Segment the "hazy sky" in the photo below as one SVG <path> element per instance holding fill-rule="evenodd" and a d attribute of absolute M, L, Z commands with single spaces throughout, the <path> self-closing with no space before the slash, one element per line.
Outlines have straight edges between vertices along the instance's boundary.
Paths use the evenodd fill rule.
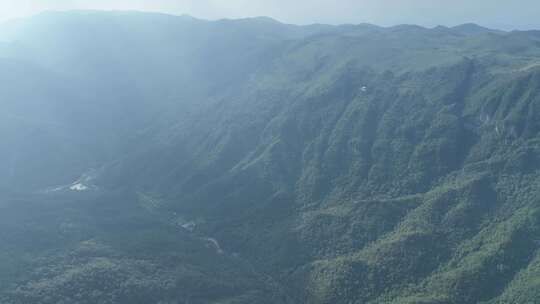
<path fill-rule="evenodd" d="M 285 22 L 301 24 L 314 23 L 358 23 L 367 22 L 382 25 L 391 25 L 405 23 L 412 23 L 428 26 L 439 25 L 454 25 L 469 22 L 473 22 L 492 27 L 511 29 L 518 28 L 523 29 L 540 28 L 540 0 L 0 0 L 0 21 L 12 18 L 26 16 L 49 10 L 95 9 L 156 11 L 174 14 L 187 14 L 206 19 L 231 18 L 258 16 L 269 16 Z"/>

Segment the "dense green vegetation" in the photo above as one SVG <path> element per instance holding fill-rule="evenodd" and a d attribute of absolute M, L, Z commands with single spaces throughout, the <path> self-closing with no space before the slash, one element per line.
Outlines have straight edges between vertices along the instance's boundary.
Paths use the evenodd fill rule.
<path fill-rule="evenodd" d="M 0 137 L 0 303 L 322 303 L 534 303 L 539 300 L 540 274 L 540 32 L 499 32 L 469 24 L 454 28 L 405 26 L 386 28 L 364 25 L 298 27 L 263 18 L 209 22 L 186 17 L 132 13 L 73 12 L 48 14 L 0 26 L 0 82 L 8 85 L 0 93 Z"/>

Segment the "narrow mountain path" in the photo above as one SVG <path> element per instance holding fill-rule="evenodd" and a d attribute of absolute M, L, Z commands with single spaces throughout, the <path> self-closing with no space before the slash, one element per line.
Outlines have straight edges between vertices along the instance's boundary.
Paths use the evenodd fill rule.
<path fill-rule="evenodd" d="M 216 239 L 208 237 L 202 237 L 200 239 L 205 241 L 212 245 L 215 249 L 218 254 L 223 254 L 225 253 L 223 249 L 221 247 L 219 243 Z"/>

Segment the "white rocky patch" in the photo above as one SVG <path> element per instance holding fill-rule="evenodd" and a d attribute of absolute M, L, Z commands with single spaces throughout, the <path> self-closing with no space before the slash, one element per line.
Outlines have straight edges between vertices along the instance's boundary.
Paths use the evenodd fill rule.
<path fill-rule="evenodd" d="M 64 191 L 74 191 L 78 192 L 87 191 L 93 189 L 97 189 L 97 187 L 90 182 L 97 177 L 97 171 L 93 169 L 91 170 L 81 176 L 81 177 L 71 184 L 53 187 L 44 190 L 45 193 L 50 193 Z"/>
<path fill-rule="evenodd" d="M 69 189 L 73 191 L 84 191 L 88 190 L 88 186 L 85 185 L 81 183 L 77 183 L 72 185 L 71 185 Z"/>
<path fill-rule="evenodd" d="M 193 232 L 196 226 L 196 223 L 194 222 L 189 222 L 187 223 L 181 224 L 180 226 L 185 229 L 191 232 Z"/>

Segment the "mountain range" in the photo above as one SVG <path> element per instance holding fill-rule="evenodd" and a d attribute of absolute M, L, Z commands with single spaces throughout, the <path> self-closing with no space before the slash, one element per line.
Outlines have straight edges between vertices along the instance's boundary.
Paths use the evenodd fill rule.
<path fill-rule="evenodd" d="M 412 25 L 381 27 L 369 24 L 295 26 L 264 18 L 210 21 L 154 13 L 77 11 L 48 13 L 0 25 L 0 248 L 0 302 L 5 304 L 48 303 L 221 303 L 355 303 L 464 304 L 535 303 L 540 297 L 540 31 L 503 32 L 469 24 L 453 27 L 426 28 Z"/>

